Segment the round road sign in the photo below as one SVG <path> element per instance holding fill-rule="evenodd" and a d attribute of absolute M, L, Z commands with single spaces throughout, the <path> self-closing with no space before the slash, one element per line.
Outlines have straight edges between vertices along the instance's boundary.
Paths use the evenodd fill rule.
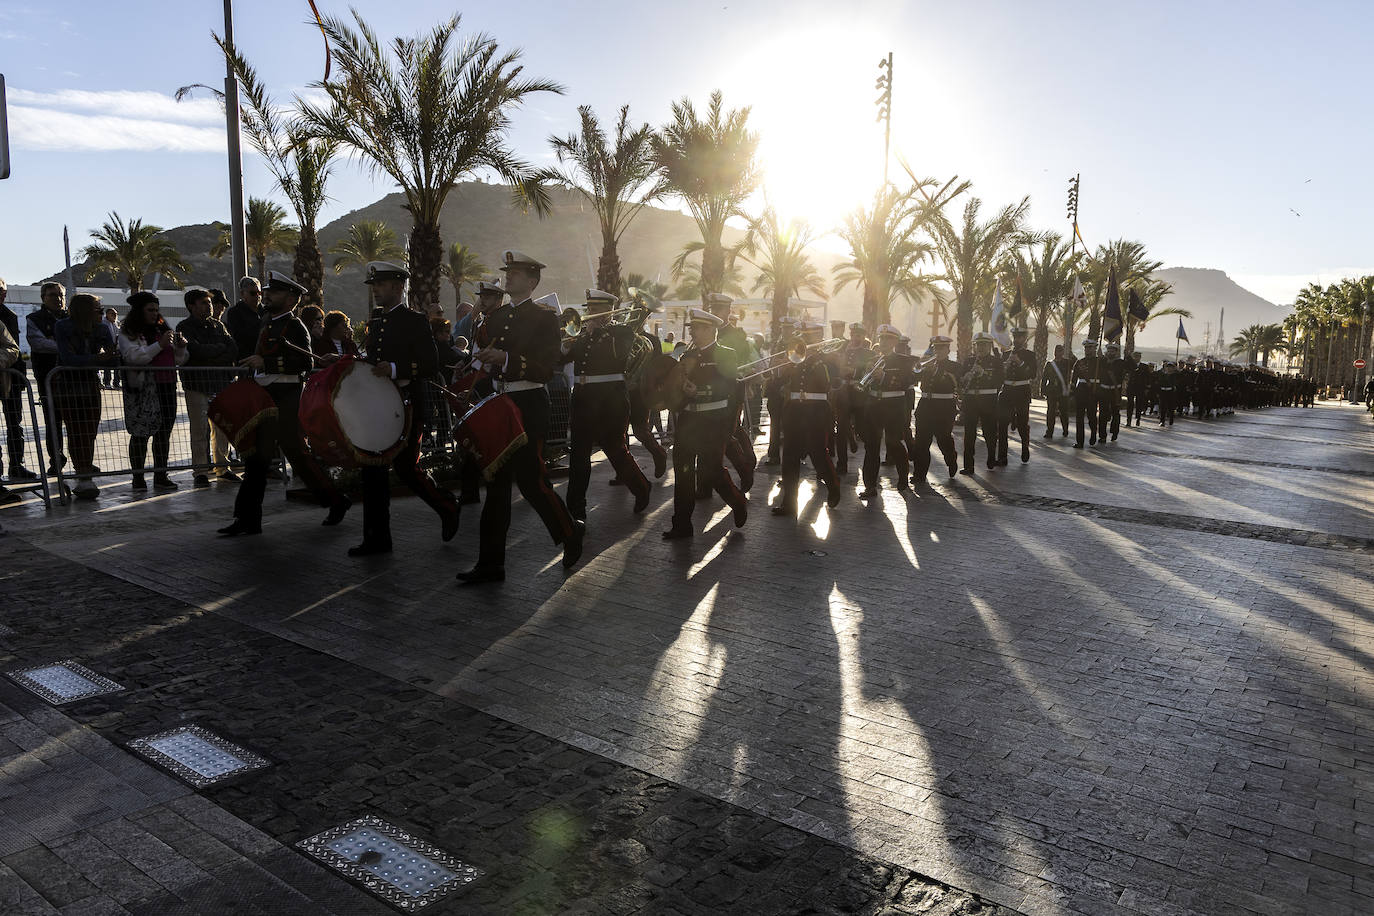
<path fill-rule="evenodd" d="M 1363 359 L 1356 359 L 1354 362 L 1354 368 L 1361 369 L 1365 368 L 1367 362 Z"/>

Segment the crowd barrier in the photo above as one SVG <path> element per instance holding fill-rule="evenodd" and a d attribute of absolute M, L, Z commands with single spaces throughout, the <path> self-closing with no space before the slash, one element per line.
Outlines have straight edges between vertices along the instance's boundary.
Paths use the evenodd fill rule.
<path fill-rule="evenodd" d="M 4 442 L 3 467 L 9 471 L 24 466 L 38 476 L 31 480 L 11 478 L 4 480 L 4 488 L 7 494 L 37 493 L 46 506 L 50 505 L 51 495 L 48 477 L 43 472 L 45 466 L 40 415 L 32 384 L 25 374 L 13 369 L 2 369 L 0 373 L 8 382 L 8 393 L 3 396 Z M 30 454 L 34 460 L 30 465 Z M 0 385 L 0 392 L 6 386 Z"/>

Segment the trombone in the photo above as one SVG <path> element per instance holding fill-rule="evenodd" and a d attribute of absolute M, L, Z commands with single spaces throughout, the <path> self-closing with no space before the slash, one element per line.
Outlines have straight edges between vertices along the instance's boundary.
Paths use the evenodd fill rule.
<path fill-rule="evenodd" d="M 799 339 L 788 351 L 781 351 L 744 364 L 739 367 L 743 371 L 760 364 L 769 364 L 739 377 L 739 381 L 747 381 L 766 374 L 779 366 L 770 364 L 785 355 L 788 361 L 793 364 L 799 364 L 805 360 L 810 350 L 822 353 L 832 352 L 843 347 L 848 341 L 844 338 L 832 338 L 813 345 Z"/>

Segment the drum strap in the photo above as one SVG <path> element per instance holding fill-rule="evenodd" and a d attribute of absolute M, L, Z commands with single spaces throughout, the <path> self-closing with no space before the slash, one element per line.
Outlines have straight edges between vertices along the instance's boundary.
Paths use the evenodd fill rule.
<path fill-rule="evenodd" d="M 515 381 L 505 382 L 501 387 L 505 393 L 541 389 L 545 387 L 542 383 L 526 380 L 517 380 Z"/>

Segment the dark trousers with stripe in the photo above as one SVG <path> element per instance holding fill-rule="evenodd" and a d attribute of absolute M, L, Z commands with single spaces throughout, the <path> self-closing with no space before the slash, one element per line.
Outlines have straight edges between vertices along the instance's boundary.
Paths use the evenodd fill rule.
<path fill-rule="evenodd" d="M 829 490 L 839 486 L 839 478 L 830 454 L 831 439 L 835 415 L 826 401 L 786 401 L 781 411 L 781 422 L 784 428 L 781 450 L 781 487 L 782 505 L 795 508 L 799 486 L 801 459 L 806 456 Z"/>
<path fill-rule="evenodd" d="M 918 483 L 925 478 L 931 463 L 930 449 L 933 442 L 937 444 L 951 474 L 957 471 L 959 458 L 954 439 L 953 432 L 956 416 L 956 403 L 954 399 L 934 399 L 924 396 L 915 406 L 915 448 L 911 456 L 912 476 Z"/>
<path fill-rule="evenodd" d="M 723 408 L 718 410 L 697 412 L 683 410 L 676 415 L 673 451 L 674 486 L 674 512 L 671 526 L 676 530 L 691 530 L 698 485 L 715 491 L 733 509 L 746 502 L 744 495 L 724 468 L 726 444 L 733 436 L 736 416 L 728 409 Z"/>
<path fill-rule="evenodd" d="M 619 478 L 636 497 L 650 489 L 648 480 L 628 451 L 625 429 L 629 416 L 629 403 L 623 381 L 576 385 L 571 396 L 569 456 L 569 475 L 566 505 L 573 516 L 584 520 L 586 516 L 586 496 L 591 474 L 591 455 L 598 448 L 604 453 Z"/>
<path fill-rule="evenodd" d="M 998 403 L 998 394 L 974 394 L 966 397 L 963 408 L 964 413 L 963 434 L 963 467 L 973 469 L 976 464 L 976 446 L 980 426 L 987 453 L 989 463 L 995 462 L 997 453 Z"/>
<path fill-rule="evenodd" d="M 391 546 L 389 470 L 394 470 L 398 478 L 441 517 L 459 512 L 457 503 L 449 492 L 438 487 L 429 473 L 419 467 L 420 445 L 423 430 L 422 419 L 429 416 L 431 400 L 420 386 L 428 383 L 415 380 L 406 392 L 411 408 L 411 421 L 406 433 L 406 443 L 389 466 L 364 466 L 361 471 L 364 506 L 363 523 L 364 543 Z"/>
<path fill-rule="evenodd" d="M 1029 453 L 1031 390 L 1029 385 L 1024 386 L 1004 387 L 999 395 L 997 453 L 998 461 L 1003 463 L 1007 462 L 1010 429 L 1015 427 L 1022 446 L 1023 454 Z"/>
<path fill-rule="evenodd" d="M 1067 436 L 1069 431 L 1069 420 L 1072 413 L 1072 399 L 1069 395 L 1050 390 L 1045 393 L 1046 401 L 1046 434 L 1052 436 L 1057 417 L 1062 429 L 1062 435 Z"/>

